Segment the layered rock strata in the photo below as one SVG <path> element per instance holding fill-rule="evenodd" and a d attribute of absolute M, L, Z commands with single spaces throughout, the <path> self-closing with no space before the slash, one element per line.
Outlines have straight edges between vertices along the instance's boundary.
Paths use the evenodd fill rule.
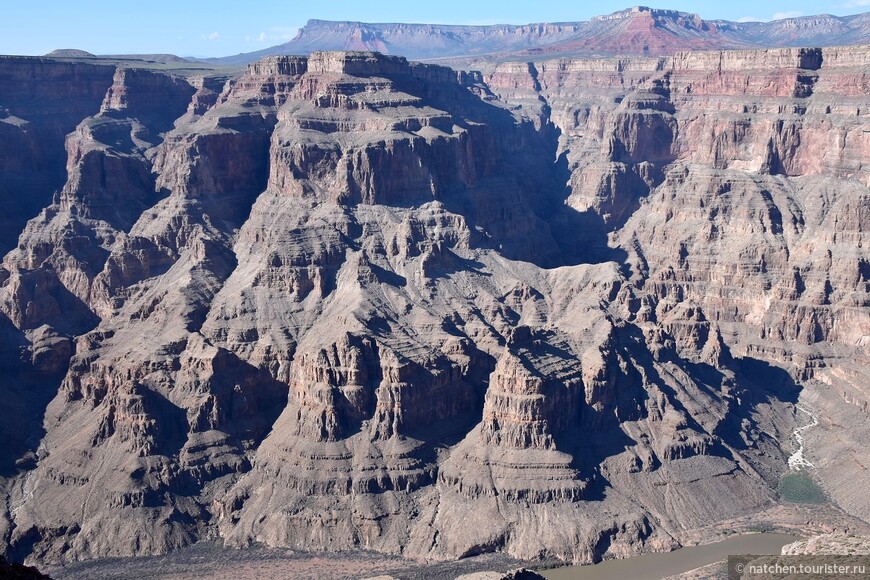
<path fill-rule="evenodd" d="M 66 184 L 25 227 L 0 268 L 0 360 L 10 406 L 3 423 L 18 428 L 0 462 L 6 509 L 0 523 L 5 552 L 17 560 L 58 561 L 164 552 L 203 539 L 319 550 L 369 549 L 418 557 L 451 558 L 501 550 L 519 558 L 555 557 L 577 562 L 677 546 L 685 531 L 762 508 L 775 501 L 777 477 L 785 469 L 801 391 L 866 413 L 870 290 L 866 251 L 869 139 L 866 56 L 858 48 L 682 53 L 673 57 L 501 64 L 483 73 L 462 73 L 374 53 L 328 52 L 260 60 L 239 77 L 186 78 L 135 69 L 111 70 L 100 98 L 66 137 Z M 17 79 L 32 61 L 0 61 Z M 854 494 L 847 497 L 855 514 L 865 508 Z M 829 486 L 835 499 L 847 486 L 840 482 Z"/>

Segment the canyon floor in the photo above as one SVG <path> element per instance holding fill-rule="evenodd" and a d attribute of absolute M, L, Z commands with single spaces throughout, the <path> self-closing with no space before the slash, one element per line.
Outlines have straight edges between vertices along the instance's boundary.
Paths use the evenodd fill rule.
<path fill-rule="evenodd" d="M 251 549 L 227 549 L 213 543 L 205 543 L 177 551 L 170 555 L 93 561 L 44 570 L 56 579 L 97 580 L 158 578 L 162 579 L 207 578 L 222 580 L 286 577 L 317 580 L 338 580 L 385 576 L 404 580 L 421 579 L 437 579 L 452 580 L 462 575 L 484 572 L 506 573 L 521 567 L 542 572 L 560 567 L 561 562 L 522 561 L 496 554 L 477 556 L 453 562 L 433 562 L 415 561 L 368 552 L 352 552 L 315 554 L 262 547 Z M 707 544 L 738 535 L 760 533 L 784 533 L 802 537 L 834 537 L 826 543 L 835 545 L 833 553 L 846 553 L 843 537 L 870 538 L 870 524 L 847 514 L 831 504 L 813 505 L 784 503 L 767 510 L 696 531 L 686 539 L 686 546 Z M 725 569 L 724 563 L 716 563 L 675 576 L 678 580 L 698 580 L 723 576 Z"/>

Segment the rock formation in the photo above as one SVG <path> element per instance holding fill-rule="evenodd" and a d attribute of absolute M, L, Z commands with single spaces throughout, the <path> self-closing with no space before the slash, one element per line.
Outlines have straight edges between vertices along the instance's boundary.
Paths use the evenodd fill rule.
<path fill-rule="evenodd" d="M 12 559 L 45 562 L 162 553 L 203 539 L 319 550 L 367 549 L 427 558 L 453 558 L 500 550 L 518 558 L 554 557 L 577 562 L 674 547 L 687 531 L 770 505 L 789 453 L 798 395 L 867 414 L 870 269 L 867 250 L 870 133 L 866 47 L 679 53 L 671 57 L 505 63 L 476 74 L 369 52 L 317 52 L 308 57 L 271 57 L 250 65 L 242 76 L 181 77 L 161 72 L 30 59 L 0 59 L 0 85 L 66 75 L 37 109 L 20 99 L 2 103 L 10 144 L 26 138 L 23 127 L 45 125 L 33 157 L 66 182 L 24 180 L 37 171 L 4 146 L 0 205 L 30 191 L 39 208 L 10 220 L 18 229 L 0 270 L 0 354 L 4 448 L 0 460 L 2 550 Z M 870 505 L 843 481 L 831 481 L 827 491 L 866 518 Z M 66 157 L 55 151 L 66 132 Z M 858 440 L 841 453 L 858 453 Z"/>
<path fill-rule="evenodd" d="M 670 55 L 681 51 L 696 50 L 812 46 L 857 45 L 870 43 L 870 13 L 838 17 L 830 15 L 803 16 L 762 22 L 733 22 L 721 20 L 705 20 L 697 14 L 638 6 L 581 22 L 539 23 L 523 25 L 450 25 L 309 20 L 290 41 L 258 51 L 208 60 L 228 64 L 246 64 L 268 56 L 303 54 L 326 50 L 347 50 L 376 51 L 419 59 L 504 60 L 542 59 L 542 55 L 598 56 L 615 55 L 629 56 Z"/>

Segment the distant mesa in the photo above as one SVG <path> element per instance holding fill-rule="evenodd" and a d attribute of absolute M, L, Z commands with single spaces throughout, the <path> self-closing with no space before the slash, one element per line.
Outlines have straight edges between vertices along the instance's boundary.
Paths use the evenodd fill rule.
<path fill-rule="evenodd" d="M 733 22 L 722 20 L 705 20 L 698 14 L 637 6 L 594 18 L 587 21 L 517 25 L 503 24 L 484 26 L 363 22 L 311 20 L 288 42 L 254 52 L 204 61 L 228 64 L 245 64 L 273 55 L 309 54 L 321 50 L 364 50 L 401 55 L 414 60 L 473 58 L 522 60 L 531 57 L 641 55 L 665 56 L 688 50 L 713 50 L 759 48 L 857 45 L 870 43 L 870 13 L 839 17 L 830 15 L 809 16 L 765 22 Z"/>
<path fill-rule="evenodd" d="M 164 64 L 188 63 L 192 61 L 173 54 L 104 54 L 98 55 L 79 49 L 57 49 L 43 56 L 51 58 L 94 58 L 116 60 L 132 60 Z"/>
<path fill-rule="evenodd" d="M 141 60 L 151 62 L 167 64 L 180 63 L 187 63 L 192 61 L 173 54 L 114 54 L 112 55 L 100 55 L 101 58 L 128 60 Z"/>
<path fill-rule="evenodd" d="M 86 51 L 78 49 L 56 49 L 43 56 L 58 58 L 94 58 L 96 55 Z"/>

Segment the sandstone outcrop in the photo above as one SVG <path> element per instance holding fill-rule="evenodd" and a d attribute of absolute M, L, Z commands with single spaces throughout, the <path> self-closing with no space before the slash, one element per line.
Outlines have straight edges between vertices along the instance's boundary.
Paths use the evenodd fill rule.
<path fill-rule="evenodd" d="M 0 385 L 6 400 L 0 430 L 11 443 L 0 457 L 0 481 L 7 507 L 0 521 L 3 550 L 14 559 L 47 562 L 160 553 L 210 537 L 238 547 L 255 543 L 318 550 L 366 549 L 426 558 L 453 558 L 497 550 L 525 559 L 554 557 L 577 563 L 675 547 L 688 531 L 774 503 L 778 476 L 787 466 L 799 396 L 867 414 L 870 283 L 866 245 L 870 146 L 864 48 L 679 53 L 671 57 L 513 62 L 466 74 L 370 52 L 329 52 L 264 58 L 233 78 L 221 73 L 189 78 L 129 68 L 83 70 L 69 90 L 90 107 L 66 131 L 66 181 L 18 233 L 0 268 Z M 0 59 L 0 78 L 37 78 L 36 64 L 71 75 L 77 65 Z M 867 503 L 839 479 L 827 487 L 856 513 L 867 515 Z M 3 177 L 0 203 L 8 203 L 19 185 Z M 861 441 L 849 439 L 839 454 L 857 453 Z M 28 117 L 13 101 L 7 118 Z"/>

